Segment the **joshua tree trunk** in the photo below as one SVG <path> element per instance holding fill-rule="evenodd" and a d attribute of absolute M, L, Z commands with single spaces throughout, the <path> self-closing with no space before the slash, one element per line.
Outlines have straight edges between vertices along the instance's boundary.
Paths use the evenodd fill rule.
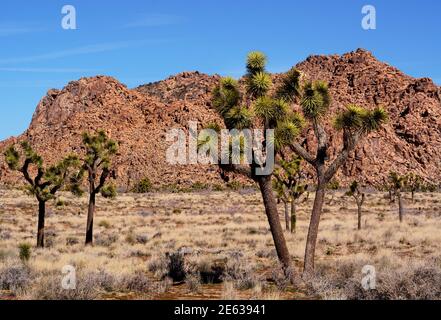
<path fill-rule="evenodd" d="M 273 192 L 271 180 L 271 176 L 259 176 L 257 178 L 263 199 L 265 210 L 267 216 L 274 242 L 277 254 L 280 261 L 286 274 L 290 274 L 292 270 L 291 267 L 291 261 L 289 253 L 284 236 L 283 229 L 280 222 L 279 216 L 277 210 L 277 204 Z"/>
<path fill-rule="evenodd" d="M 316 193 L 312 211 L 307 240 L 305 252 L 304 265 L 304 274 L 312 274 L 314 270 L 314 263 L 316 243 L 317 239 L 319 226 L 323 205 L 325 198 L 326 185 L 326 181 L 319 175 L 318 181 L 319 180 Z M 320 170 L 318 168 L 318 173 Z"/>
<path fill-rule="evenodd" d="M 415 192 L 413 189 L 411 192 L 411 198 L 413 204 L 414 202 L 414 198 Z"/>
<path fill-rule="evenodd" d="M 291 203 L 291 233 L 295 233 L 296 231 L 296 224 L 297 220 L 296 211 L 296 204 L 294 198 Z"/>
<path fill-rule="evenodd" d="M 362 206 L 360 202 L 358 201 L 357 200 L 358 216 L 358 230 L 361 230 L 362 226 Z"/>
<path fill-rule="evenodd" d="M 288 202 L 284 202 L 285 216 L 285 226 L 287 231 L 291 230 L 290 229 L 290 224 L 289 219 L 290 221 L 289 214 L 289 204 Z"/>
<path fill-rule="evenodd" d="M 404 209 L 403 204 L 402 196 L 400 191 L 397 192 L 397 193 L 399 209 L 399 218 L 400 222 L 403 222 Z"/>
<path fill-rule="evenodd" d="M 86 240 L 85 244 L 88 245 L 92 245 L 93 243 L 93 225 L 95 206 L 96 200 L 96 196 L 95 192 L 91 192 L 90 195 L 88 210 L 87 226 L 86 233 Z"/>
<path fill-rule="evenodd" d="M 45 208 L 46 202 L 44 201 L 39 200 L 39 205 L 38 222 L 37 241 L 37 247 L 40 248 L 44 248 L 44 244 L 45 220 Z"/>

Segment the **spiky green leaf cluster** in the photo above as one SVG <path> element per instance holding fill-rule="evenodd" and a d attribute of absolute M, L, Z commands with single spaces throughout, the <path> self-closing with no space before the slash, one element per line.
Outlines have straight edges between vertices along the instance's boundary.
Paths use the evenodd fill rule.
<path fill-rule="evenodd" d="M 101 194 L 104 198 L 113 199 L 117 196 L 116 187 L 112 184 L 108 184 L 103 187 L 100 192 L 101 192 Z"/>
<path fill-rule="evenodd" d="M 232 108 L 240 104 L 241 96 L 238 85 L 237 81 L 230 77 L 225 77 L 227 78 L 222 78 L 218 86 L 215 87 L 212 93 L 212 101 L 214 108 L 218 111 L 221 116 L 225 116 Z"/>
<path fill-rule="evenodd" d="M 303 89 L 303 94 L 301 102 L 302 109 L 304 114 L 306 118 L 311 119 L 317 119 L 323 116 L 327 111 L 331 103 L 331 100 L 327 84 L 321 81 L 317 81 L 315 82 L 310 82 L 306 83 Z"/>
<path fill-rule="evenodd" d="M 253 114 L 251 110 L 250 110 L 245 106 L 234 106 L 224 117 L 225 123 L 228 128 L 234 128 L 240 130 L 251 128 L 253 121 Z"/>
<path fill-rule="evenodd" d="M 117 153 L 118 147 L 117 143 L 107 137 L 106 133 L 101 129 L 96 135 L 92 135 L 88 133 L 83 133 L 83 143 L 86 149 L 86 156 L 85 161 L 89 166 L 93 166 L 97 159 L 102 167 L 103 168 L 108 168 L 110 165 L 110 158 Z"/>
<path fill-rule="evenodd" d="M 277 90 L 277 97 L 281 98 L 290 103 L 295 102 L 301 94 L 301 72 L 293 66 L 282 78 L 281 84 Z"/>
<path fill-rule="evenodd" d="M 246 84 L 247 91 L 248 95 L 249 95 L 254 98 L 258 98 L 263 96 L 267 94 L 271 88 L 272 84 L 272 80 L 270 75 L 268 73 L 264 72 L 258 72 L 256 73 L 251 75 L 247 77 Z"/>
<path fill-rule="evenodd" d="M 268 123 L 273 125 L 282 120 L 286 117 L 289 111 L 289 106 L 287 102 L 282 99 L 274 99 L 267 96 L 259 97 L 255 102 L 253 106 L 255 115 L 261 118 Z"/>
<path fill-rule="evenodd" d="M 358 130 L 362 132 L 367 133 L 377 130 L 384 124 L 387 119 L 387 114 L 382 108 L 378 107 L 371 111 L 353 104 L 347 106 L 345 111 L 341 112 L 334 120 L 334 127 L 338 130 Z"/>
<path fill-rule="evenodd" d="M 265 54 L 261 52 L 257 51 L 254 51 L 249 53 L 247 57 L 246 68 L 249 75 L 254 75 L 258 73 L 264 73 L 267 61 L 267 58 Z"/>

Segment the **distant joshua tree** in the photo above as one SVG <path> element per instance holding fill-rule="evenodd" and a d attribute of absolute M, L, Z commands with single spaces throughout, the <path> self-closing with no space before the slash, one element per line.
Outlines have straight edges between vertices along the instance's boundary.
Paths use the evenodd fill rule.
<path fill-rule="evenodd" d="M 296 157 L 292 160 L 285 160 L 281 159 L 279 162 L 279 166 L 275 169 L 274 174 L 273 187 L 276 192 L 277 198 L 285 204 L 285 223 L 287 231 L 291 230 L 291 233 L 295 233 L 296 229 L 297 216 L 296 211 L 296 206 L 300 198 L 307 192 L 308 186 L 305 182 L 306 178 L 305 174 L 302 170 L 301 165 L 301 158 Z M 291 209 L 289 212 L 289 204 L 291 204 Z"/>
<path fill-rule="evenodd" d="M 405 186 L 406 178 L 405 176 L 401 176 L 395 172 L 390 172 L 388 179 L 389 185 L 391 189 L 392 195 L 398 199 L 399 213 L 399 218 L 400 222 L 403 222 L 404 210 L 404 206 L 402 196 L 402 192 Z"/>
<path fill-rule="evenodd" d="M 27 190 L 37 198 L 39 206 L 38 214 L 37 247 L 44 248 L 44 243 L 46 202 L 55 198 L 56 193 L 60 190 L 75 172 L 79 165 L 78 157 L 72 155 L 68 156 L 57 164 L 46 168 L 43 165 L 43 158 L 35 152 L 27 141 L 21 142 L 21 152 L 17 150 L 13 145 L 8 148 L 4 154 L 6 159 L 6 163 L 10 169 L 20 172 L 28 183 Z M 35 176 L 31 177 L 32 172 L 35 172 Z"/>
<path fill-rule="evenodd" d="M 346 195 L 354 198 L 356 202 L 358 211 L 358 230 L 361 230 L 362 226 L 361 224 L 362 218 L 362 205 L 364 204 L 365 198 L 365 193 L 362 192 L 357 181 L 353 181 L 350 187 L 348 192 L 346 192 Z"/>
<path fill-rule="evenodd" d="M 116 195 L 116 191 L 114 186 L 105 182 L 110 178 L 115 177 L 115 173 L 111 168 L 111 159 L 117 152 L 118 146 L 116 142 L 108 138 L 104 131 L 100 130 L 96 135 L 91 135 L 87 133 L 83 133 L 83 143 L 85 151 L 85 156 L 82 160 L 83 164 L 77 176 L 72 179 L 72 192 L 79 195 L 83 193 L 81 186 L 84 174 L 87 173 L 87 178 L 89 199 L 85 245 L 93 245 L 93 225 L 96 202 L 96 195 L 100 193 L 104 197 L 113 199 Z"/>
<path fill-rule="evenodd" d="M 424 181 L 424 179 L 420 176 L 414 173 L 410 173 L 405 176 L 405 183 L 406 187 L 411 193 L 411 198 L 413 204 L 415 197 L 415 192 L 419 191 L 423 189 Z"/>

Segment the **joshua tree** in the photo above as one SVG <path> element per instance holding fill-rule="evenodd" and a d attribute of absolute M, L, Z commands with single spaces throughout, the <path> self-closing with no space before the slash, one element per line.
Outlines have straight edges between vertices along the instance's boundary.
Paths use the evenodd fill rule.
<path fill-rule="evenodd" d="M 399 218 L 400 222 L 403 222 L 404 211 L 404 207 L 401 193 L 405 185 L 405 176 L 401 176 L 399 175 L 395 172 L 390 172 L 389 177 L 389 181 L 393 195 L 398 199 L 399 211 Z"/>
<path fill-rule="evenodd" d="M 116 154 L 118 146 L 116 142 L 108 138 L 104 131 L 100 131 L 95 135 L 91 135 L 87 133 L 83 133 L 83 143 L 85 151 L 85 158 L 82 160 L 83 164 L 81 169 L 77 176 L 72 180 L 72 191 L 77 194 L 82 194 L 81 185 L 84 174 L 87 173 L 87 177 L 89 200 L 85 242 L 88 246 L 93 244 L 93 225 L 96 202 L 96 195 L 100 193 L 103 197 L 110 198 L 115 197 L 116 193 L 114 185 L 106 184 L 106 181 L 111 177 L 115 178 L 115 174 L 111 167 L 111 157 Z"/>
<path fill-rule="evenodd" d="M 283 81 L 281 86 L 271 94 L 272 78 L 265 70 L 266 56 L 259 52 L 253 52 L 248 55 L 246 67 L 247 71 L 245 78 L 245 92 L 242 92 L 241 87 L 238 82 L 231 78 L 223 78 L 213 92 L 213 105 L 222 117 L 228 129 L 238 129 L 238 130 L 255 128 L 275 130 L 274 139 L 265 134 L 262 141 L 264 146 L 273 143 L 276 154 L 289 144 L 299 132 L 302 121 L 301 117 L 292 110 L 290 110 L 288 101 L 285 97 L 291 98 L 298 96 L 300 75 L 295 69 L 291 70 Z M 266 213 L 275 245 L 278 257 L 287 275 L 291 274 L 291 261 L 277 210 L 277 206 L 272 187 L 272 173 L 256 174 L 265 164 L 257 160 L 256 152 L 253 148 L 251 165 L 239 164 L 220 164 L 220 172 L 225 181 L 229 179 L 226 172 L 231 171 L 245 175 L 255 181 L 259 186 L 261 192 Z"/>
<path fill-rule="evenodd" d="M 56 193 L 60 190 L 78 165 L 78 160 L 76 156 L 70 155 L 55 165 L 45 168 L 43 165 L 43 158 L 35 152 L 27 141 L 21 143 L 21 153 L 13 145 L 8 148 L 5 153 L 6 162 L 10 169 L 20 172 L 28 183 L 27 190 L 37 198 L 39 206 L 38 217 L 37 242 L 37 247 L 44 248 L 44 236 L 45 220 L 46 202 L 55 198 Z M 35 177 L 31 177 L 32 172 L 36 173 Z"/>
<path fill-rule="evenodd" d="M 295 234 L 297 220 L 296 209 L 297 202 L 300 198 L 307 191 L 308 185 L 303 183 L 306 179 L 305 175 L 302 171 L 300 158 L 297 157 L 292 160 L 288 161 L 281 159 L 277 168 L 275 169 L 274 174 L 275 180 L 273 180 L 273 187 L 276 192 L 278 199 L 284 203 L 285 207 L 285 218 L 286 230 L 290 231 Z M 291 212 L 289 215 L 289 204 L 291 204 Z"/>
<path fill-rule="evenodd" d="M 362 209 L 362 206 L 365 200 L 365 193 L 363 193 L 360 189 L 357 181 L 353 181 L 351 185 L 350 186 L 349 191 L 345 194 L 354 198 L 356 202 L 358 211 L 358 230 L 361 230 Z"/>
<path fill-rule="evenodd" d="M 335 159 L 327 166 L 329 146 L 327 134 L 323 127 L 322 120 L 327 113 L 328 109 L 331 104 L 331 98 L 328 92 L 328 86 L 324 82 L 318 81 L 316 82 L 308 82 L 304 87 L 301 105 L 304 116 L 310 121 L 317 140 L 317 146 L 315 156 L 306 150 L 302 145 L 294 141 L 291 144 L 292 150 L 314 167 L 316 174 L 317 186 L 307 239 L 304 263 L 304 274 L 311 274 L 314 270 L 314 261 L 316 244 L 320 220 L 327 186 L 339 169 L 346 161 L 349 155 L 356 147 L 361 140 L 371 132 L 380 129 L 381 125 L 387 120 L 387 114 L 383 108 L 377 107 L 372 110 L 368 110 L 355 105 L 348 105 L 345 110 L 339 113 L 334 120 L 334 130 L 342 132 L 343 138 L 342 148 L 338 153 Z"/>
<path fill-rule="evenodd" d="M 415 192 L 419 191 L 422 189 L 424 181 L 423 178 L 418 175 L 414 173 L 411 173 L 405 176 L 405 186 L 411 193 L 412 204 L 414 202 L 414 198 Z"/>

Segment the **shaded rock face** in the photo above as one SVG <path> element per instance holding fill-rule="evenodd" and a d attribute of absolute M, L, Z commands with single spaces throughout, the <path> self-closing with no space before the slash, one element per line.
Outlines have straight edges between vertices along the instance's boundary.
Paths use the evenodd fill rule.
<path fill-rule="evenodd" d="M 139 180 L 147 176 L 157 185 L 190 185 L 196 182 L 214 184 L 222 183 L 216 166 L 191 165 L 169 166 L 165 160 L 166 149 L 172 144 L 166 141 L 166 131 L 173 128 L 187 128 L 189 121 L 196 121 L 202 124 L 210 122 L 223 123 L 211 106 L 211 91 L 219 80 L 219 76 L 211 76 L 195 72 L 185 72 L 162 81 L 141 86 L 131 90 L 113 78 L 102 76 L 81 79 L 70 83 L 61 90 L 50 90 L 38 105 L 28 130 L 20 136 L 0 142 L 1 153 L 9 145 L 25 139 L 30 140 L 35 149 L 40 152 L 48 163 L 52 163 L 70 152 L 81 152 L 81 133 L 85 131 L 91 132 L 102 128 L 121 145 L 114 162 L 117 169 L 117 184 L 125 190 Z M 355 178 L 371 184 L 381 183 L 391 169 L 404 174 L 410 171 L 416 172 L 428 180 L 435 182 L 440 180 L 441 136 L 441 89 L 428 78 L 415 79 L 384 63 L 378 61 L 367 51 L 360 49 L 344 55 L 312 56 L 296 66 L 304 73 L 304 79 L 328 81 L 333 99 L 330 114 L 345 107 L 349 102 L 372 108 L 382 104 L 390 114 L 390 121 L 380 132 L 372 134 L 363 141 L 337 176 L 344 184 Z M 339 134 L 332 134 L 332 116 L 324 119 L 328 129 L 331 147 L 329 157 L 333 158 L 341 147 L 341 138 Z M 3 157 L 0 157 L 0 183 L 19 183 L 21 178 L 7 171 Z M 305 128 L 300 139 L 309 150 L 314 151 L 315 141 L 311 128 Z M 275 82 L 281 77 L 274 74 Z"/>

